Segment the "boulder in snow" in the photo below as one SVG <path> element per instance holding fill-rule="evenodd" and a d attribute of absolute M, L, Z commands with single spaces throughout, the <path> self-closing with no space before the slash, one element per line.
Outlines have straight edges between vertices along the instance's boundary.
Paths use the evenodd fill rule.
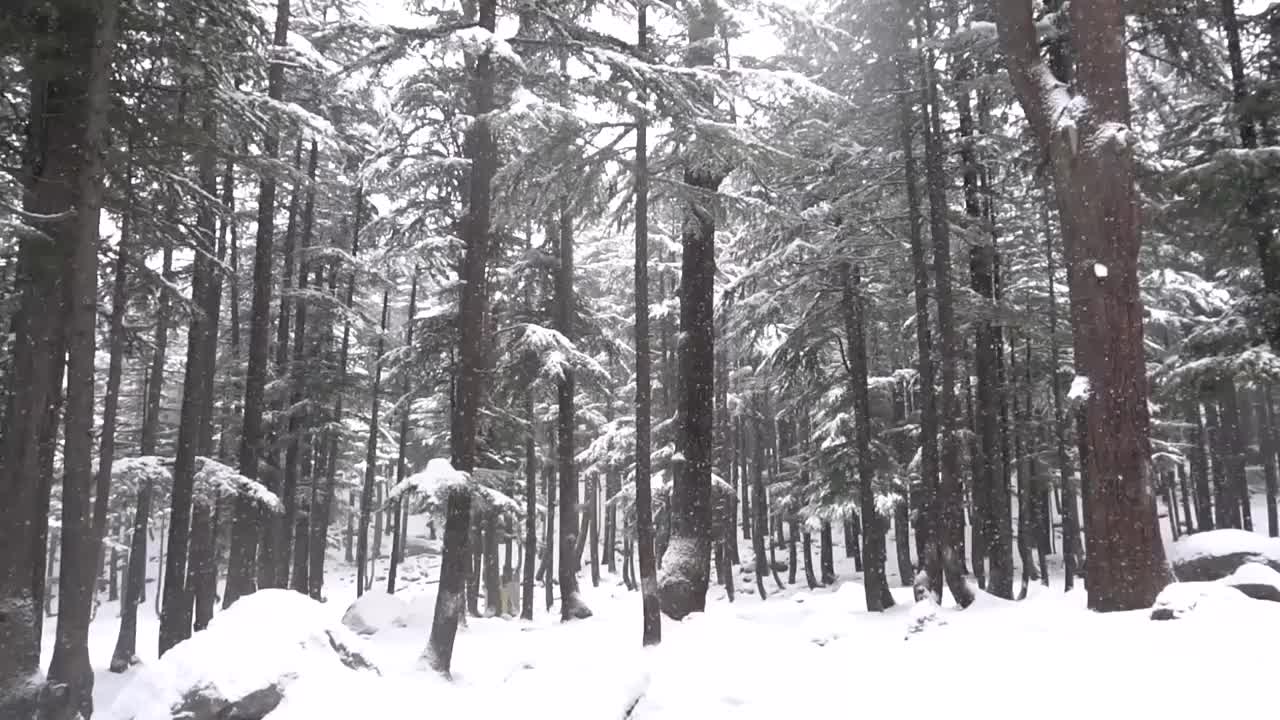
<path fill-rule="evenodd" d="M 174 717 L 189 720 L 261 720 L 279 704 L 294 682 L 304 677 L 321 682 L 344 683 L 363 672 L 379 673 L 368 659 L 361 640 L 332 618 L 328 607 L 294 591 L 270 589 L 251 594 L 215 617 L 207 628 L 169 650 L 159 661 L 142 667 L 105 714 L 108 720 L 169 720 Z"/>
<path fill-rule="evenodd" d="M 1280 573 L 1280 538 L 1271 538 L 1251 532 L 1238 529 L 1221 529 L 1188 535 L 1173 544 L 1170 553 L 1170 560 L 1174 574 L 1181 582 L 1210 581 L 1226 578 L 1246 563 L 1263 563 Z"/>
<path fill-rule="evenodd" d="M 1193 612 L 1201 612 L 1218 608 L 1232 608 L 1243 602 L 1252 602 L 1241 592 L 1227 585 L 1217 582 L 1173 582 L 1159 593 L 1153 606 L 1150 617 L 1154 620 L 1168 620 L 1179 619 Z"/>
<path fill-rule="evenodd" d="M 1238 568 L 1229 576 L 1221 581 L 1225 585 L 1232 587 L 1250 597 L 1259 600 L 1265 600 L 1275 602 L 1280 602 L 1280 572 L 1265 564 L 1253 562 L 1246 562 Z"/>
<path fill-rule="evenodd" d="M 342 619 L 342 624 L 359 635 L 371 635 L 383 630 L 394 627 L 403 627 L 407 625 L 410 609 L 408 604 L 397 596 L 374 590 L 364 594 L 349 606 Z"/>

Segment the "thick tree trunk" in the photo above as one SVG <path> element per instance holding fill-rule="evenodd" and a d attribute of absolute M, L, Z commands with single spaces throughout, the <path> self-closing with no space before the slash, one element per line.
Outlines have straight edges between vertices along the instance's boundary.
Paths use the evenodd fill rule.
<path fill-rule="evenodd" d="M 1220 384 L 1217 393 L 1221 408 L 1220 425 L 1221 444 L 1226 474 L 1223 495 L 1224 504 L 1223 516 L 1227 521 L 1227 527 L 1251 529 L 1242 510 L 1247 504 L 1247 489 L 1244 446 L 1245 438 L 1237 391 L 1233 381 L 1227 380 Z"/>
<path fill-rule="evenodd" d="M 875 505 L 875 472 L 871 450 L 871 410 L 868 383 L 869 369 L 866 342 L 866 300 L 861 294 L 861 267 L 851 267 L 847 261 L 840 264 L 841 297 L 848 351 L 850 392 L 853 398 L 860 513 L 864 532 L 862 562 L 867 610 L 879 613 L 892 604 L 885 571 L 885 525 Z M 829 557 L 823 556 L 823 583 L 829 585 L 827 562 Z M 829 534 L 829 525 L 824 525 L 824 532 Z M 889 596 L 889 606 L 883 601 Z"/>
<path fill-rule="evenodd" d="M 998 0 L 997 26 L 1012 82 L 1042 152 L 1050 158 L 1067 249 L 1076 361 L 1091 390 L 1085 402 L 1088 496 L 1107 500 L 1087 503 L 1089 551 L 1087 588 L 1090 608 L 1103 611 L 1148 608 L 1169 577 L 1157 521 L 1151 472 L 1146 368 L 1142 335 L 1142 304 L 1138 289 L 1137 259 L 1141 243 L 1130 138 L 1124 11 L 1121 0 L 1093 0 L 1070 3 L 1067 11 L 1077 65 L 1072 88 L 1065 87 L 1043 63 L 1030 4 L 1017 0 Z M 1086 99 L 1089 110 L 1080 117 L 1061 117 L 1074 95 Z"/>
<path fill-rule="evenodd" d="M 174 464 L 164 590 L 159 641 L 160 655 L 191 635 L 193 588 L 188 587 L 187 568 L 192 528 L 192 507 L 197 461 L 211 416 L 212 377 L 215 367 L 210 348 L 216 348 L 217 316 L 220 301 L 215 243 L 217 215 L 215 209 L 207 203 L 202 203 L 198 212 L 195 256 L 192 280 L 192 301 L 198 311 L 192 314 L 188 336 L 188 347 L 177 446 Z M 216 160 L 210 147 L 199 153 L 199 176 L 202 189 L 213 197 L 217 195 Z M 210 136 L 215 132 L 216 126 L 211 112 L 205 111 L 201 130 Z"/>
<path fill-rule="evenodd" d="M 636 540 L 642 598 L 643 631 L 642 642 L 647 647 L 661 642 L 661 617 L 656 574 L 651 489 L 651 446 L 652 382 L 649 315 L 648 242 L 649 176 L 647 139 L 647 120 L 643 113 L 636 117 L 635 200 L 634 279 L 636 370 L 635 413 L 635 504 Z M 638 39 L 637 46 L 643 53 L 648 48 L 647 0 L 639 0 L 637 11 Z M 639 96 L 639 104 L 647 103 L 648 96 L 642 91 Z"/>
<path fill-rule="evenodd" d="M 575 457 L 575 384 L 572 369 L 566 367 L 558 388 L 557 454 L 559 487 L 559 531 L 558 544 L 561 621 L 590 618 L 591 612 L 582 599 L 578 586 L 577 575 L 581 558 L 577 551 L 581 528 L 579 524 L 579 488 Z M 558 236 L 559 267 L 556 276 L 556 327 L 571 343 L 574 339 L 573 325 L 574 307 L 573 269 L 574 227 L 567 200 L 561 199 L 557 226 Z"/>
<path fill-rule="evenodd" d="M 937 564 L 933 538 L 938 534 L 938 521 L 933 511 L 939 478 L 939 460 L 937 398 L 935 391 L 935 370 L 929 306 L 929 258 L 923 235 L 921 202 L 913 129 L 916 123 L 916 93 L 907 60 L 912 54 L 909 41 L 910 23 L 906 9 L 901 13 L 901 51 L 898 62 L 900 144 L 903 154 L 914 292 L 917 359 L 920 393 L 920 423 L 921 454 L 919 491 L 910 493 L 915 525 L 918 563 L 929 575 L 932 593 L 940 596 L 942 581 L 941 569 Z"/>
<path fill-rule="evenodd" d="M 64 40 L 60 77 L 34 80 L 33 91 L 45 90 L 47 97 L 31 99 L 36 109 L 68 115 L 62 118 L 41 117 L 35 124 L 49 123 L 47 142 L 56 140 L 55 130 L 66 132 L 74 144 L 67 151 L 69 163 L 44 170 L 46 174 L 64 172 L 73 183 L 65 210 L 74 211 L 49 231 L 64 257 L 63 286 L 65 308 L 66 400 L 62 498 L 61 559 L 59 569 L 59 611 L 48 677 L 49 688 L 59 688 L 42 718 L 92 717 L 94 677 L 88 654 L 88 632 L 97 579 L 100 539 L 95 534 L 89 501 L 93 485 L 94 370 L 99 224 L 102 200 L 112 56 L 115 43 L 118 2 L 108 0 L 91 7 L 71 4 L 49 19 Z M 6 654 L 11 653 L 6 623 L 39 617 L 38 604 L 8 601 L 10 594 L 0 589 L 0 606 L 6 607 L 0 630 Z M 23 499 L 22 478 L 0 485 L 18 490 L 10 495 Z M 9 689 L 10 678 L 0 670 L 0 699 Z M 23 541 L 9 545 L 6 537 L 5 552 L 25 549 Z M 36 140 L 36 151 L 50 153 L 50 147 Z M 0 571 L 0 588 L 9 588 L 4 572 Z M 39 189 L 33 188 L 34 204 L 41 201 Z M 21 652 L 26 642 L 18 641 L 13 648 Z M 54 312 L 54 306 L 39 308 L 39 312 Z M 37 518 L 28 518 L 32 524 L 43 525 Z M 49 359 L 61 366 L 61 357 Z M 44 556 L 42 547 L 32 555 Z M 18 382 L 31 380 L 24 374 Z M 18 415 L 30 423 L 30 416 Z"/>
<path fill-rule="evenodd" d="M 498 164 L 495 139 L 487 117 L 495 106 L 495 73 L 491 52 L 485 51 L 475 57 L 470 78 L 470 110 L 474 119 L 467 134 L 466 152 L 472 163 L 468 187 L 468 211 L 463 227 L 464 258 L 459 272 L 462 285 L 460 296 L 458 367 L 450 433 L 454 468 L 469 473 L 475 468 L 478 452 L 477 428 L 480 402 L 484 392 L 484 322 L 487 304 L 486 268 L 491 229 L 491 187 Z M 449 677 L 458 620 L 461 612 L 466 570 L 468 533 L 472 500 L 467 492 L 452 492 L 447 501 L 441 576 L 432 627 L 423 661 L 434 671 Z M 496 26 L 497 0 L 478 0 L 478 25 L 492 33 Z"/>
<path fill-rule="evenodd" d="M 931 498 L 937 529 L 929 534 L 933 543 L 925 568 L 936 567 L 928 573 L 936 587 L 935 572 L 941 572 L 957 603 L 966 608 L 974 597 L 962 574 L 963 514 L 963 488 L 960 465 L 960 441 L 956 425 L 958 418 L 956 383 L 959 346 L 951 286 L 950 222 L 948 218 L 941 109 L 932 51 L 926 50 L 923 69 L 923 105 L 926 111 L 925 136 L 926 173 L 930 213 L 930 229 L 933 242 L 933 267 L 936 305 L 938 318 L 940 382 L 938 407 L 940 456 L 938 490 Z M 925 25 L 931 35 L 933 25 L 930 9 L 925 6 Z"/>
<path fill-rule="evenodd" d="M 713 541 L 711 495 L 714 431 L 714 304 L 716 211 L 714 195 L 724 178 L 726 171 L 707 158 L 687 157 L 684 169 L 684 183 L 696 193 L 684 206 L 681 235 L 682 255 L 680 302 L 678 449 L 684 453 L 684 464 L 675 471 L 670 504 L 672 536 L 664 555 L 660 594 L 662 610 L 675 619 L 704 610 L 709 580 L 709 560 Z M 687 64 L 693 67 L 714 66 L 717 48 L 712 41 L 721 18 L 717 0 L 703 0 L 689 7 Z"/>

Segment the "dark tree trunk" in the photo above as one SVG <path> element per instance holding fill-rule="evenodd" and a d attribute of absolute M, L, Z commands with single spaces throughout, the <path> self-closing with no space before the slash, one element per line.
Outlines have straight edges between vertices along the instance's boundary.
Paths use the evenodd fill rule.
<path fill-rule="evenodd" d="M 1227 455 L 1229 451 L 1226 446 L 1225 434 L 1221 426 L 1221 418 L 1216 398 L 1206 397 L 1204 402 L 1205 416 L 1205 427 L 1211 462 L 1211 479 L 1215 525 L 1219 528 L 1232 528 L 1230 509 L 1231 504 L 1229 497 L 1229 482 L 1227 474 Z"/>
<path fill-rule="evenodd" d="M 307 324 L 308 304 L 304 294 L 295 300 L 292 360 L 287 376 L 289 380 L 287 443 L 281 497 L 284 512 L 281 517 L 275 519 L 273 545 L 276 587 L 288 587 L 292 555 L 292 540 L 296 533 L 299 520 L 298 495 L 299 467 L 304 446 L 302 437 L 306 423 L 305 411 L 299 409 L 307 390 L 303 366 L 310 348 L 307 343 Z M 298 286 L 300 293 L 306 292 L 311 266 L 308 256 L 313 233 L 316 192 L 316 172 L 318 157 L 318 143 L 313 139 L 310 146 L 307 169 L 307 184 L 299 245 L 300 252 Z M 302 537 L 306 537 L 305 516 L 301 516 L 304 524 Z M 296 588 L 302 593 L 307 588 Z M 282 298 L 282 309 L 286 301 Z"/>
<path fill-rule="evenodd" d="M 724 179 L 725 171 L 706 158 L 687 157 L 684 168 L 684 183 L 696 191 L 683 208 L 680 302 L 678 449 L 684 453 L 684 463 L 676 469 L 671 496 L 671 541 L 664 554 L 660 596 L 663 612 L 676 619 L 705 610 L 709 563 L 713 539 L 711 496 L 714 431 L 714 305 L 716 211 L 713 196 Z M 716 0 L 702 0 L 689 8 L 687 62 L 691 67 L 714 66 L 717 48 L 713 41 L 720 18 Z"/>
<path fill-rule="evenodd" d="M 112 287 L 112 306 L 108 339 L 109 351 L 108 376 L 105 391 L 98 468 L 94 482 L 93 529 L 93 560 L 89 566 L 93 575 L 101 567 L 103 556 L 103 542 L 108 530 L 108 515 L 112 470 L 115 452 L 119 394 L 123 374 L 124 336 L 124 319 L 127 309 L 127 265 L 132 226 L 132 166 L 126 169 L 126 208 L 122 220 Z M 114 544 L 111 553 L 111 600 L 117 600 L 116 564 L 118 560 L 118 552 Z M 89 577 L 86 582 L 93 583 L 97 577 Z"/>
<path fill-rule="evenodd" d="M 295 183 L 289 202 L 286 228 L 283 239 L 281 290 L 278 308 L 274 363 L 276 376 L 290 387 L 297 381 L 290 373 L 291 321 L 291 300 L 295 279 L 299 274 L 296 270 L 298 251 L 297 245 L 300 198 L 304 190 L 301 183 Z M 286 533 L 283 517 L 265 517 L 260 529 L 260 556 L 257 570 L 259 588 L 285 587 L 287 577 L 280 577 L 281 562 L 285 559 Z M 285 447 L 286 460 L 282 462 L 278 454 L 272 462 L 276 467 L 283 469 L 292 445 L 286 429 L 277 420 L 268 431 L 268 444 L 273 447 Z M 292 426 L 291 392 L 281 393 L 274 409 L 280 418 L 287 418 Z M 292 166 L 295 173 L 301 172 L 303 140 L 299 136 L 295 143 Z M 284 495 L 273 475 L 266 485 L 284 499 Z M 305 270 L 301 275 L 305 283 Z"/>
<path fill-rule="evenodd" d="M 649 177 L 646 116 L 642 113 L 636 117 L 635 200 L 635 233 L 634 272 L 636 372 L 635 413 L 635 506 L 636 540 L 642 598 L 643 629 L 642 642 L 647 647 L 661 642 L 661 618 L 655 562 L 651 488 L 651 415 L 652 409 L 648 263 L 649 259 L 648 240 Z M 648 48 L 647 0 L 638 2 L 638 48 L 644 53 Z M 639 95 L 640 104 L 648 99 L 643 90 Z"/>
<path fill-rule="evenodd" d="M 1234 382 L 1229 380 L 1221 383 L 1217 391 L 1221 407 L 1221 443 L 1226 472 L 1226 483 L 1223 494 L 1225 503 L 1224 514 L 1230 527 L 1251 530 L 1251 518 L 1241 511 L 1247 506 L 1247 481 L 1245 465 L 1245 435 L 1242 431 L 1242 415 Z"/>
<path fill-rule="evenodd" d="M 1013 85 L 1042 152 L 1050 159 L 1067 251 L 1076 363 L 1092 389 L 1085 402 L 1086 475 L 1090 499 L 1106 498 L 1086 505 L 1089 545 L 1087 590 L 1089 608 L 1102 611 L 1148 608 L 1169 577 L 1157 520 L 1151 477 L 1147 383 L 1142 328 L 1143 308 L 1138 287 L 1137 260 L 1141 243 L 1133 155 L 1128 138 L 1129 106 L 1123 2 L 1113 0 L 1070 3 L 1067 11 L 1076 66 L 1070 89 L 1045 70 L 1031 6 L 1019 0 L 1000 0 L 997 6 L 998 30 Z M 1077 119 L 1072 131 L 1058 132 L 1064 121 L 1052 113 L 1075 93 L 1089 99 L 1089 112 Z"/>
<path fill-rule="evenodd" d="M 956 388 L 958 351 L 959 347 L 951 285 L 950 221 L 947 216 L 947 204 L 941 107 L 931 51 L 926 51 L 923 75 L 923 101 L 926 112 L 925 137 L 927 183 L 930 211 L 930 229 L 933 242 L 933 268 L 939 332 L 940 397 L 938 406 L 940 458 L 937 492 L 931 497 L 937 528 L 928 535 L 933 542 L 926 564 L 932 582 L 936 572 L 941 572 L 957 603 L 966 608 L 974 597 L 962 574 L 963 514 L 963 488 L 960 465 L 960 447 L 957 429 L 958 412 Z M 925 28 L 931 35 L 933 24 L 929 7 L 925 6 Z"/>
<path fill-rule="evenodd" d="M 850 392 L 853 398 L 860 514 L 864 531 L 862 562 L 867 609 L 871 612 L 882 612 L 887 606 L 884 601 L 889 594 L 885 568 L 885 526 L 875 504 L 875 471 L 871 454 L 871 410 L 868 383 L 869 372 L 866 341 L 866 301 L 861 292 L 861 267 L 851 267 L 847 261 L 840 264 L 842 305 L 848 354 Z M 830 568 L 831 579 L 827 578 L 829 557 L 828 542 L 823 542 L 823 584 L 834 582 L 834 566 Z M 829 524 L 824 523 L 823 532 L 829 537 Z"/>
<path fill-rule="evenodd" d="M 327 432 L 324 489 L 318 500 L 320 507 L 317 517 L 310 523 L 311 537 L 309 544 L 310 562 L 309 575 L 309 596 L 319 601 L 323 595 L 324 569 L 328 540 L 328 530 L 332 517 L 333 501 L 335 497 L 338 449 L 341 433 L 336 429 L 331 429 Z M 344 390 L 347 384 L 351 329 L 349 321 L 344 320 L 338 363 L 338 390 L 332 417 L 335 428 L 341 423 L 344 413 Z M 351 258 L 358 257 L 360 233 L 363 221 L 364 200 L 363 187 L 358 187 L 355 194 L 352 228 Z M 356 276 L 353 270 L 347 278 L 343 307 L 350 311 L 353 305 Z M 353 560 L 352 553 L 351 517 L 349 512 L 344 547 L 345 559 L 349 562 Z"/>
<path fill-rule="evenodd" d="M 581 558 L 577 550 L 580 532 L 579 521 L 579 491 L 575 457 L 575 384 L 572 369 L 565 368 L 558 389 L 558 402 L 557 449 L 559 489 L 559 535 L 558 539 L 559 571 L 558 575 L 561 599 L 561 621 L 590 618 L 591 612 L 583 601 L 578 587 L 577 574 Z M 572 343 L 575 337 L 573 330 L 574 305 L 573 220 L 566 200 L 561 199 L 559 208 L 558 233 L 559 266 L 556 276 L 556 327 Z"/>
<path fill-rule="evenodd" d="M 210 416 L 212 381 L 215 365 L 209 349 L 216 346 L 217 316 L 220 299 L 215 279 L 217 268 L 215 240 L 217 211 L 207 203 L 201 203 L 197 218 L 196 249 L 192 279 L 192 302 L 196 306 L 190 324 L 178 438 L 174 463 L 164 588 L 158 651 L 162 654 L 191 635 L 193 590 L 188 584 L 187 574 L 192 528 L 192 507 L 197 460 Z M 210 148 L 199 153 L 199 172 L 201 188 L 213 197 L 217 196 L 216 160 Z M 211 136 L 217 129 L 212 114 L 207 111 L 202 122 L 202 131 Z"/>
<path fill-rule="evenodd" d="M 1056 298 L 1056 286 L 1055 257 L 1047 212 L 1042 208 L 1042 221 L 1045 231 L 1045 243 L 1048 281 L 1047 285 L 1051 368 L 1051 385 L 1053 408 L 1053 430 L 1062 501 L 1061 507 L 1063 532 L 1064 592 L 1073 589 L 1075 577 L 1079 570 L 1081 551 L 1077 493 L 1072 481 L 1073 469 L 1068 449 L 1068 424 L 1063 394 L 1063 385 L 1059 370 L 1061 358 L 1058 336 L 1058 306 Z"/>
<path fill-rule="evenodd" d="M 554 605 L 554 588 L 556 584 L 555 562 L 555 553 L 557 546 L 556 517 L 558 482 L 557 462 L 549 462 L 545 465 L 544 484 L 546 491 L 546 528 L 544 562 L 544 580 L 546 609 L 549 613 Z M 550 456 L 555 457 L 557 444 L 555 428 L 550 428 L 548 433 Z"/>
<path fill-rule="evenodd" d="M 258 479 L 259 456 L 265 449 L 264 414 L 270 324 L 276 183 L 274 175 L 267 173 L 260 179 L 259 190 L 248 360 L 246 368 L 243 426 L 238 457 L 240 474 L 250 479 Z M 261 520 L 259 512 L 250 499 L 238 497 L 236 502 L 224 604 L 226 608 L 242 596 L 255 591 L 255 565 L 257 561 L 257 528 Z M 287 46 L 290 16 L 290 0 L 277 0 L 273 44 L 278 47 Z M 283 98 L 285 62 L 280 59 L 270 65 L 268 73 L 268 97 L 276 102 Z M 277 132 L 269 130 L 263 140 L 263 156 L 272 160 L 278 155 L 280 138 Z"/>
<path fill-rule="evenodd" d="M 525 490 L 524 549 L 521 608 L 521 619 L 533 620 L 533 613 L 535 575 L 535 565 L 538 556 L 537 533 L 537 482 L 538 462 L 536 442 L 537 422 L 534 402 L 533 391 L 527 387 L 524 397 L 526 422 L 528 426 L 526 431 L 524 467 L 525 475 Z"/>
<path fill-rule="evenodd" d="M 486 513 L 484 525 L 483 562 L 483 575 L 486 606 L 485 617 L 500 617 L 503 613 L 501 598 L 501 576 L 499 564 L 499 535 L 498 512 L 490 509 Z"/>
<path fill-rule="evenodd" d="M 748 441 L 752 451 L 752 458 L 750 471 L 753 497 L 755 498 L 752 539 L 757 590 L 762 601 L 767 597 L 764 584 L 764 577 L 771 571 L 769 559 L 766 554 L 766 542 L 768 542 L 768 514 L 764 488 L 765 439 L 761 419 L 753 416 L 751 436 Z"/>
<path fill-rule="evenodd" d="M 1274 227 L 1269 215 L 1271 208 L 1262 182 L 1251 177 L 1246 183 L 1246 195 L 1244 205 L 1246 221 L 1252 232 L 1262 274 L 1264 288 L 1267 295 L 1266 314 L 1266 331 L 1273 352 L 1280 352 L 1280 248 L 1276 248 Z M 1220 0 L 1224 31 L 1226 35 L 1233 99 L 1241 147 L 1247 150 L 1257 149 L 1259 140 L 1258 123 L 1255 114 L 1259 106 L 1266 106 L 1251 100 L 1245 69 L 1239 23 L 1236 13 L 1236 0 Z"/>
<path fill-rule="evenodd" d="M 793 518 L 788 521 L 789 532 L 787 540 L 788 552 L 788 578 L 787 583 L 792 585 L 795 584 L 798 570 L 798 544 L 800 539 L 799 524 L 798 520 Z"/>
<path fill-rule="evenodd" d="M 56 210 L 73 210 L 72 215 L 47 229 L 64 256 L 63 289 L 65 294 L 66 404 L 63 461 L 61 556 L 59 571 L 59 609 L 53 653 L 48 674 L 48 687 L 61 689 L 46 709 L 50 718 L 91 717 L 93 710 L 93 674 L 88 652 L 88 632 L 98 569 L 92 566 L 100 556 L 89 500 L 94 481 L 92 465 L 94 412 L 98 247 L 112 58 L 115 43 L 118 2 L 108 0 L 91 7 L 70 4 L 48 19 L 64 41 L 58 77 L 34 79 L 33 92 L 45 91 L 45 98 L 32 98 L 32 105 L 49 113 L 66 112 L 67 118 L 42 117 L 35 123 L 50 134 L 34 148 L 39 153 L 58 152 L 47 145 L 65 131 L 74 144 L 64 150 L 66 163 L 42 170 L 56 178 L 61 171 L 73 184 L 66 205 Z M 9 655 L 11 638 L 4 627 L 12 616 L 18 622 L 39 617 L 39 604 L 13 603 L 20 611 L 10 612 L 10 594 L 0 589 L 5 619 L 0 620 L 0 639 Z M 6 552 L 25 547 L 22 541 L 9 545 L 5 537 Z M 35 205 L 41 203 L 40 189 L 30 187 Z M 9 686 L 9 677 L 0 669 L 0 687 Z M 7 489 L 24 483 L 21 478 L 0 485 Z M 0 571 L 0 588 L 9 587 L 4 571 Z M 43 526 L 46 518 L 28 518 L 33 525 Z M 43 547 L 26 557 L 44 557 Z M 12 495 L 22 499 L 26 493 L 19 487 Z M 19 640 L 14 647 L 20 652 L 27 643 Z M 30 423 L 30 416 L 10 415 Z M 37 310 L 54 313 L 53 305 Z M 24 372 L 18 382 L 31 380 Z M 37 540 L 46 533 L 41 526 Z M 61 366 L 60 358 L 48 358 Z M 17 532 L 31 533 L 29 526 Z"/>
<path fill-rule="evenodd" d="M 396 485 L 401 484 L 407 475 L 406 453 L 412 402 L 412 386 L 407 365 L 402 365 L 399 371 L 401 375 L 400 422 L 398 436 L 396 471 Z M 403 526 L 404 495 L 402 494 L 393 503 L 394 532 L 392 552 L 388 571 L 387 590 L 388 594 L 394 594 L 399 563 L 403 561 L 404 548 L 403 537 L 406 530 Z M 410 299 L 405 334 L 405 345 L 407 352 L 413 353 L 413 328 L 416 314 L 419 268 L 415 265 L 411 287 Z"/>
<path fill-rule="evenodd" d="M 915 319 L 921 412 L 920 417 L 921 457 L 919 491 L 909 493 L 914 513 L 915 533 L 919 566 L 928 572 L 932 591 L 940 596 L 943 577 L 935 560 L 933 537 L 938 533 L 938 523 L 933 511 L 939 479 L 939 460 L 937 398 L 935 392 L 935 370 L 929 308 L 929 258 L 923 235 L 921 202 L 913 129 L 915 125 L 917 104 L 913 98 L 916 94 L 907 59 L 912 53 L 909 42 L 910 24 L 906 11 L 901 13 L 901 53 L 898 60 L 899 110 L 900 140 L 904 163 L 915 307 Z"/>
<path fill-rule="evenodd" d="M 381 387 L 382 357 L 384 353 L 384 338 L 387 327 L 389 311 L 389 290 L 384 290 L 380 320 L 380 330 L 376 345 L 371 394 L 369 428 L 366 444 L 365 470 L 360 498 L 359 519 L 356 541 L 357 597 L 363 594 L 372 580 L 369 574 L 369 530 L 371 515 L 376 512 L 374 492 L 377 473 L 377 449 L 379 433 L 379 414 Z"/>
<path fill-rule="evenodd" d="M 1280 537 L 1280 513 L 1278 513 L 1278 496 L 1280 496 L 1280 485 L 1277 481 L 1277 446 L 1271 385 L 1264 385 L 1259 404 L 1259 421 L 1260 447 L 1264 467 L 1268 536 L 1273 537 Z M 1184 499 L 1186 494 L 1184 489 Z"/>
<path fill-rule="evenodd" d="M 468 188 L 468 210 L 462 230 L 464 255 L 459 275 L 462 282 L 458 325 L 459 337 L 458 365 L 450 434 L 454 468 L 469 473 L 475 468 L 478 452 L 477 428 L 480 402 L 484 392 L 484 322 L 487 304 L 486 268 L 491 230 L 491 187 L 498 163 L 495 139 L 487 117 L 495 106 L 495 71 L 490 51 L 475 56 L 469 81 L 471 115 L 476 118 L 467 132 L 466 153 L 472 162 Z M 472 501 L 468 493 L 452 492 L 447 501 L 440 585 L 425 660 L 434 671 L 449 677 L 466 573 L 468 530 Z M 478 25 L 492 33 L 496 26 L 497 0 L 478 0 Z"/>
<path fill-rule="evenodd" d="M 813 589 L 821 585 L 815 573 L 812 552 L 812 542 L 811 533 L 806 530 L 803 534 L 803 549 L 806 581 L 809 588 Z"/>
<path fill-rule="evenodd" d="M 136 662 L 137 608 L 145 599 L 148 528 L 151 510 L 152 488 L 149 480 L 143 480 L 137 491 L 124 600 L 121 606 L 121 625 L 109 667 L 112 672 L 121 673 Z M 139 445 L 140 456 L 155 455 L 158 430 L 158 420 L 167 351 L 167 336 L 169 316 L 169 296 L 167 288 L 161 288 L 158 308 L 152 363 L 148 372 Z M 162 275 L 167 281 L 171 281 L 172 247 L 167 245 L 164 252 Z"/>

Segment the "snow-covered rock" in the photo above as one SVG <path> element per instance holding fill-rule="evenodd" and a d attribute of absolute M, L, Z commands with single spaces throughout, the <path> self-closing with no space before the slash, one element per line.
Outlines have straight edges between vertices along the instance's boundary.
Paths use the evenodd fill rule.
<path fill-rule="evenodd" d="M 1221 529 L 1188 535 L 1174 543 L 1170 552 L 1170 560 L 1175 576 L 1182 582 L 1218 580 L 1229 576 L 1244 564 L 1249 562 L 1265 564 L 1280 572 L 1280 538 L 1271 538 L 1251 532 L 1238 529 Z"/>
<path fill-rule="evenodd" d="M 342 618 L 342 624 L 359 635 L 370 635 L 389 628 L 406 626 L 411 607 L 402 599 L 378 590 L 373 590 L 362 595 L 350 605 Z"/>
<path fill-rule="evenodd" d="M 1150 617 L 1154 620 L 1168 620 L 1181 618 L 1194 611 L 1198 613 L 1218 609 L 1228 609 L 1238 607 L 1240 603 L 1252 603 L 1253 601 L 1236 589 L 1220 582 L 1193 581 L 1171 583 L 1160 592 L 1152 608 Z"/>
<path fill-rule="evenodd" d="M 1246 562 L 1229 576 L 1221 581 L 1225 585 L 1232 587 L 1254 599 L 1280 602 L 1280 572 L 1265 564 L 1254 562 Z"/>
<path fill-rule="evenodd" d="M 363 673 L 378 674 L 361 640 L 332 618 L 331 608 L 293 591 L 270 589 L 248 595 L 214 618 L 207 629 L 170 649 L 160 660 L 141 668 L 108 709 L 106 720 L 227 720 L 261 720 L 278 705 L 294 682 L 303 677 L 320 682 L 345 683 Z"/>

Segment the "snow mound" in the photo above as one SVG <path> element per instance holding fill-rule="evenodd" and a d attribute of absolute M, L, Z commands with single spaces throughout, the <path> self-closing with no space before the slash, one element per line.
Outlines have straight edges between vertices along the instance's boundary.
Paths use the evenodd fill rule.
<path fill-rule="evenodd" d="M 1242 603 L 1253 603 L 1250 599 L 1238 590 L 1221 583 L 1192 581 L 1172 583 L 1159 593 L 1153 606 L 1150 617 L 1154 620 L 1166 620 L 1179 619 L 1193 612 L 1199 614 L 1207 611 L 1216 613 L 1220 611 L 1230 613 L 1239 608 Z"/>
<path fill-rule="evenodd" d="M 107 711 L 106 720 L 168 720 L 175 717 L 190 720 L 261 720 L 280 703 L 289 687 L 300 678 L 335 684 L 349 683 L 352 677 L 379 670 L 368 660 L 361 640 L 332 619 L 329 608 L 294 591 L 271 589 L 249 595 L 213 618 L 209 627 L 169 650 L 159 661 L 141 668 Z"/>
<path fill-rule="evenodd" d="M 1280 572 L 1267 565 L 1254 562 L 1247 562 L 1222 581 L 1223 584 L 1232 587 L 1254 599 L 1280 602 Z"/>
<path fill-rule="evenodd" d="M 1186 536 L 1173 544 L 1170 553 L 1170 560 L 1175 576 L 1182 582 L 1219 580 L 1228 576 L 1246 563 L 1263 563 L 1280 572 L 1280 538 L 1272 538 L 1239 529 L 1219 529 Z"/>
<path fill-rule="evenodd" d="M 371 635 L 383 630 L 394 627 L 405 627 L 408 623 L 410 607 L 402 598 L 376 590 L 365 593 L 351 604 L 342 618 L 342 624 L 358 635 Z"/>

